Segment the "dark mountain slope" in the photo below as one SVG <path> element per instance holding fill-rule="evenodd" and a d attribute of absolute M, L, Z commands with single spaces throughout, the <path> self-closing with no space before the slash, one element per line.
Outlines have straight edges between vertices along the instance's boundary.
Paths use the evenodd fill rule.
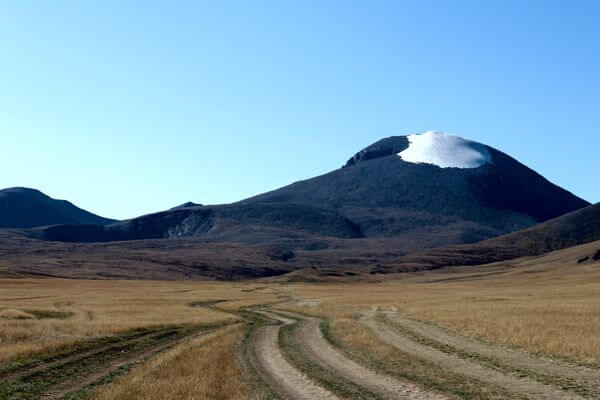
<path fill-rule="evenodd" d="M 430 250 L 401 257 L 394 261 L 381 265 L 379 269 L 389 271 L 393 270 L 400 271 L 419 269 L 428 269 L 460 265 L 477 265 L 529 256 L 537 256 L 549 252 L 600 240 L 600 203 L 567 214 L 530 228 L 473 244 L 453 246 Z"/>
<path fill-rule="evenodd" d="M 96 242 L 189 237 L 201 237 L 213 241 L 239 242 L 252 243 L 265 241 L 261 231 L 270 231 L 272 238 L 282 238 L 287 236 L 302 237 L 309 235 L 329 236 L 343 238 L 354 238 L 361 237 L 361 232 L 352 222 L 335 212 L 304 205 L 288 204 L 249 204 L 243 205 L 205 206 L 178 208 L 158 213 L 151 214 L 106 226 L 92 225 L 60 225 L 34 230 L 34 236 L 48 240 L 75 242 Z"/>
<path fill-rule="evenodd" d="M 425 156 L 437 160 L 441 153 L 444 162 L 465 163 L 464 151 L 471 158 L 474 153 L 480 162 L 472 166 L 469 158 L 465 166 L 445 168 L 416 161 L 407 162 L 397 154 L 411 148 L 414 137 L 397 136 L 380 140 L 357 153 L 341 169 L 232 204 L 216 206 L 196 206 L 189 204 L 166 211 L 105 226 L 81 226 L 67 225 L 35 230 L 34 236 L 50 240 L 81 242 L 112 241 L 188 237 L 200 237 L 204 240 L 266 245 L 271 243 L 281 249 L 283 240 L 286 253 L 302 247 L 305 240 L 311 237 L 344 239 L 359 238 L 397 238 L 398 242 L 397 252 L 404 253 L 447 245 L 470 243 L 526 228 L 571 211 L 587 206 L 587 202 L 551 183 L 535 172 L 508 156 L 492 148 L 439 132 L 429 132 L 417 136 L 429 140 Z M 331 241 L 320 240 L 318 247 L 328 246 Z"/>
<path fill-rule="evenodd" d="M 318 237 L 295 237 L 288 243 L 266 245 L 262 244 L 225 243 L 197 237 L 174 240 L 155 239 L 151 240 L 135 240 L 105 243 L 66 243 L 38 240 L 24 235 L 22 231 L 0 230 L 0 262 L 11 274 L 56 276 L 73 278 L 178 279 L 243 279 L 285 275 L 282 280 L 382 280 L 396 272 L 426 270 L 452 266 L 477 265 L 542 254 L 600 240 L 600 204 L 596 204 L 527 229 L 470 245 L 451 246 L 403 256 L 399 250 L 405 241 L 395 238 L 371 238 L 341 239 Z M 600 251 L 596 245 L 587 255 L 585 262 L 599 258 Z"/>
<path fill-rule="evenodd" d="M 525 228 L 588 205 L 588 203 L 550 182 L 535 172 L 505 154 L 488 146 L 492 161 L 477 168 L 442 168 L 432 165 L 407 162 L 395 154 L 407 148 L 408 144 L 406 137 L 391 137 L 377 142 L 354 155 L 343 168 L 318 177 L 296 183 L 243 201 L 242 204 L 262 203 L 283 204 L 313 204 L 326 209 L 335 210 L 357 224 L 366 237 L 396 236 L 417 229 L 425 245 L 432 246 L 455 243 L 469 243 Z"/>
<path fill-rule="evenodd" d="M 104 218 L 86 211 L 75 206 L 71 203 L 64 200 L 56 200 L 51 198 L 39 191 L 34 189 L 17 187 L 0 190 L 0 228 L 25 228 L 58 224 L 109 224 L 115 222 L 115 220 Z"/>

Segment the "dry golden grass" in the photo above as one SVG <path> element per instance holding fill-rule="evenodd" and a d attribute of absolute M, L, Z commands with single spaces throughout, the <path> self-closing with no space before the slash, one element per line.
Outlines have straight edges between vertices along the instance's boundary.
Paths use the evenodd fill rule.
<path fill-rule="evenodd" d="M 577 254 L 569 250 L 549 254 L 540 258 L 520 260 L 506 264 L 406 275 L 401 280 L 382 284 L 361 284 L 297 285 L 288 288 L 300 302 L 284 308 L 313 315 L 340 318 L 349 318 L 357 315 L 362 309 L 396 310 L 419 319 L 429 321 L 469 335 L 476 336 L 501 344 L 520 347 L 532 352 L 540 352 L 600 364 L 600 263 L 576 265 Z"/>
<path fill-rule="evenodd" d="M 36 317 L 35 316 L 28 312 L 16 309 L 10 309 L 6 309 L 0 310 L 0 319 L 33 319 Z"/>
<path fill-rule="evenodd" d="M 343 318 L 337 318 L 330 325 L 330 333 L 340 343 L 352 348 L 365 350 L 369 348 L 369 352 L 374 359 L 387 359 L 395 350 L 390 346 L 382 344 L 368 328 L 356 320 Z"/>
<path fill-rule="evenodd" d="M 390 359 L 392 350 L 380 342 L 353 318 L 366 309 L 394 310 L 490 341 L 589 362 L 600 363 L 600 263 L 576 264 L 577 254 L 591 249 L 561 251 L 542 257 L 489 266 L 451 269 L 445 271 L 399 275 L 386 283 L 342 284 L 278 284 L 269 282 L 247 283 L 58 280 L 54 279 L 0 280 L 0 363 L 72 346 L 83 340 L 115 334 L 136 328 L 175 324 L 211 324 L 236 320 L 236 316 L 226 312 L 250 306 L 292 300 L 287 305 L 277 304 L 278 308 L 332 318 L 332 334 L 348 346 L 369 351 L 375 359 Z M 178 347 L 153 359 L 104 389 L 99 395 L 101 399 L 118 398 L 241 398 L 252 391 L 243 385 L 234 348 L 242 329 L 241 324 L 226 328 Z M 218 304 L 218 309 L 190 307 L 191 303 L 214 301 L 227 300 Z"/>
<path fill-rule="evenodd" d="M 113 400 L 142 399 L 146 400 L 179 399 L 183 400 L 220 399 L 247 399 L 250 394 L 242 379 L 241 373 L 237 363 L 237 355 L 234 347 L 239 341 L 244 328 L 240 325 L 236 324 L 218 330 L 205 336 L 188 341 L 167 352 L 152 359 L 116 381 L 111 385 L 100 390 L 95 397 L 99 400 Z"/>
<path fill-rule="evenodd" d="M 203 307 L 189 307 L 189 303 L 212 300 L 239 299 L 236 304 L 219 303 L 234 309 L 245 302 L 250 303 L 272 302 L 276 300 L 275 296 L 251 290 L 258 285 L 244 285 L 225 283 L 203 282 L 97 281 L 41 279 L 20 280 L 6 279 L 0 281 L 0 363 L 15 359 L 53 351 L 72 346 L 80 341 L 114 334 L 137 328 L 176 324 L 211 324 L 235 320 L 236 316 Z M 30 318 L 29 310 L 58 313 L 64 313 L 65 318 Z"/>
<path fill-rule="evenodd" d="M 338 318 L 330 323 L 328 335 L 340 346 L 357 358 L 372 364 L 374 368 L 381 370 L 388 374 L 400 377 L 443 393 L 450 398 L 505 399 L 510 398 L 508 393 L 499 388 L 488 385 L 480 381 L 467 378 L 456 371 L 451 371 L 425 360 L 403 352 L 379 340 L 371 330 L 356 320 L 352 319 Z"/>

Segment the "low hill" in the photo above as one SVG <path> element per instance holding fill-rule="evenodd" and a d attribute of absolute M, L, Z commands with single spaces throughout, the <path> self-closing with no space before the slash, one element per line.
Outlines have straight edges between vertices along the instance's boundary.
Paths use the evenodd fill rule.
<path fill-rule="evenodd" d="M 65 200 L 56 200 L 37 190 L 28 188 L 15 187 L 0 190 L 0 228 L 26 228 L 60 224 L 92 224 L 103 225 L 115 222 L 115 220 L 104 218 L 79 208 Z"/>
<path fill-rule="evenodd" d="M 385 263 L 374 268 L 375 271 L 401 271 L 438 268 L 459 265 L 477 265 L 529 256 L 535 256 L 595 241 L 600 239 L 600 203 L 581 209 L 567 214 L 530 228 L 479 242 L 474 244 L 444 247 L 403 256 L 391 262 Z"/>
<path fill-rule="evenodd" d="M 214 241 L 254 243 L 265 243 L 271 240 L 289 237 L 298 238 L 309 236 L 324 236 L 340 238 L 357 238 L 362 236 L 358 227 L 335 211 L 323 209 L 307 205 L 291 204 L 245 204 L 243 205 L 201 206 L 181 207 L 103 226 L 95 225 L 78 225 L 74 224 L 53 226 L 31 231 L 35 237 L 53 241 L 76 242 L 102 242 L 151 239 L 172 239 L 186 237 L 196 237 Z"/>
<path fill-rule="evenodd" d="M 117 241 L 102 243 L 71 243 L 42 240 L 31 237 L 30 231 L 0 229 L 0 263 L 5 274 L 17 276 L 49 276 L 70 278 L 105 279 L 245 279 L 273 277 L 283 280 L 321 281 L 397 279 L 399 272 L 432 270 L 455 266 L 475 266 L 525 257 L 536 256 L 550 252 L 600 240 L 600 204 L 596 204 L 528 229 L 469 245 L 449 246 L 403 256 L 401 249 L 403 244 L 400 238 L 339 238 L 310 236 L 281 237 L 278 241 L 270 241 L 263 243 L 229 243 L 197 237 L 181 237 L 176 240 L 156 239 Z M 600 257 L 600 246 L 581 256 L 584 262 L 591 262 Z M 270 236 L 276 233 L 271 231 L 264 234 Z M 254 230 L 254 238 L 261 236 Z"/>

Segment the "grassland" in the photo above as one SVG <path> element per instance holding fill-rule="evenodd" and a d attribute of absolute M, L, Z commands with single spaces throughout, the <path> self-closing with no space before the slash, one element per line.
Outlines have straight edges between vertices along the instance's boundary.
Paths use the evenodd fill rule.
<path fill-rule="evenodd" d="M 391 310 L 495 343 L 522 348 L 535 353 L 545 353 L 600 365 L 600 263 L 577 264 L 578 255 L 588 253 L 599 246 L 595 243 L 552 253 L 541 257 L 533 257 L 479 267 L 467 267 L 428 272 L 396 275 L 393 280 L 381 284 L 325 285 L 297 285 L 293 289 L 298 301 L 285 306 L 289 310 L 322 317 L 355 318 L 363 310 Z"/>
<path fill-rule="evenodd" d="M 115 381 L 113 385 L 99 392 L 97 396 L 98 400 L 125 399 L 154 399 L 158 400 L 169 398 L 186 400 L 199 399 L 243 399 L 250 398 L 250 392 L 243 382 L 241 372 L 237 365 L 237 356 L 235 350 L 235 344 L 240 340 L 243 330 L 240 325 L 236 324 L 211 333 L 205 336 L 190 341 L 156 357 L 141 367 Z"/>
<path fill-rule="evenodd" d="M 251 303 L 269 301 L 269 295 L 252 292 L 244 292 L 244 287 L 228 284 L 188 284 L 180 282 L 162 282 L 58 280 L 33 279 L 29 280 L 0 280 L 0 363 L 31 356 L 63 350 L 77 343 L 134 330 L 160 326 L 216 324 L 234 321 L 237 317 L 204 307 L 190 307 L 189 303 L 222 299 L 240 300 Z"/>
<path fill-rule="evenodd" d="M 385 283 L 321 284 L 282 284 L 269 281 L 246 283 L 64 280 L 50 279 L 5 279 L 0 281 L 0 398 L 14 399 L 44 397 L 53 398 L 146 399 L 271 398 L 257 394 L 257 380 L 261 379 L 245 364 L 242 349 L 258 325 L 273 322 L 250 312 L 260 306 L 321 318 L 324 337 L 347 358 L 449 398 L 523 398 L 522 392 L 513 392 L 484 374 L 479 377 L 445 369 L 442 362 L 473 363 L 527 386 L 527 390 L 568 390 L 584 399 L 600 395 L 600 388 L 592 381 L 600 366 L 600 263 L 576 264 L 576 254 L 565 250 L 545 256 L 496 265 L 400 275 Z M 306 355 L 294 324 L 280 330 L 279 346 L 290 364 L 306 374 L 329 368 L 326 360 L 302 358 Z M 386 323 L 390 332 L 430 349 L 431 358 L 418 357 L 407 349 L 395 348 L 361 321 L 366 311 L 377 316 L 376 323 Z M 528 369 L 525 357 L 524 367 L 507 365 L 513 350 L 535 357 L 584 366 L 592 378 L 580 380 L 577 370 L 561 370 L 563 364 L 544 370 Z M 450 344 L 383 317 L 392 315 L 419 322 L 460 338 Z M 328 385 L 340 394 L 361 393 L 361 387 L 342 387 L 347 379 L 336 371 L 329 380 L 342 383 Z M 509 355 L 499 359 L 474 353 L 485 345 Z M 472 341 L 478 345 L 461 350 L 458 345 Z M 72 372 L 84 385 L 71 385 Z M 98 375 L 97 369 L 108 373 Z"/>

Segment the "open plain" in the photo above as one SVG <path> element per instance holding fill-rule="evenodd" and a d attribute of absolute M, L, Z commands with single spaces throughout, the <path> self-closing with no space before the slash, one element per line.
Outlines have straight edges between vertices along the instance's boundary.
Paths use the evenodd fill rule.
<path fill-rule="evenodd" d="M 580 399 L 600 397 L 600 262 L 577 263 L 577 255 L 595 250 L 597 242 L 541 256 L 476 267 L 455 267 L 435 272 L 400 274 L 384 283 L 290 283 L 268 280 L 245 282 L 120 281 L 6 278 L 0 282 L 0 399 L 62 398 L 127 399 L 355 398 L 374 399 Z"/>

